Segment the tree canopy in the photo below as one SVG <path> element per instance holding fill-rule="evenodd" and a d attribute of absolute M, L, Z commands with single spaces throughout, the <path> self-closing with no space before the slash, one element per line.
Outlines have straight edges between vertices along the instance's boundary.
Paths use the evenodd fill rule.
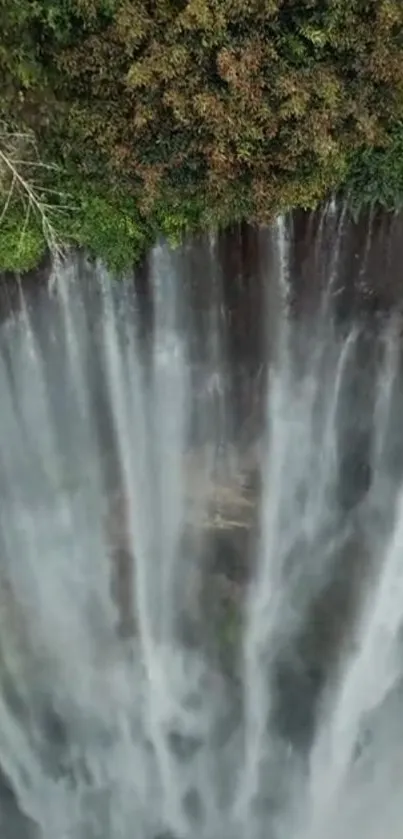
<path fill-rule="evenodd" d="M 291 207 L 313 206 L 333 190 L 350 188 L 354 204 L 379 200 L 392 207 L 402 199 L 403 169 L 400 152 L 403 142 L 403 3 L 399 0 L 0 0 L 0 72 L 3 82 L 0 98 L 0 116 L 11 131 L 33 132 L 42 161 L 59 167 L 57 172 L 45 169 L 48 179 L 75 209 L 62 214 L 61 226 L 67 238 L 87 245 L 116 263 L 129 261 L 158 231 L 177 236 L 185 229 L 227 224 L 242 219 L 260 223 Z"/>

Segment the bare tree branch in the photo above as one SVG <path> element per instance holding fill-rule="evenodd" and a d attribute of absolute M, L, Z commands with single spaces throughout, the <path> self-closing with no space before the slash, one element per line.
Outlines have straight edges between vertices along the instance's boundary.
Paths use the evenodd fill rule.
<path fill-rule="evenodd" d="M 37 182 L 37 177 L 33 177 L 34 170 L 37 176 L 39 171 L 48 172 L 57 170 L 56 166 L 41 161 L 33 134 L 14 131 L 3 125 L 0 131 L 0 202 L 3 197 L 3 205 L 0 212 L 0 225 L 4 222 L 11 203 L 14 197 L 22 203 L 24 210 L 24 221 L 21 233 L 21 243 L 27 230 L 32 213 L 39 221 L 45 241 L 50 251 L 54 257 L 59 258 L 63 255 L 63 244 L 59 237 L 55 217 L 67 213 L 71 208 L 64 202 L 65 196 L 61 191 L 48 187 Z M 51 196 L 60 200 L 51 204 Z"/>

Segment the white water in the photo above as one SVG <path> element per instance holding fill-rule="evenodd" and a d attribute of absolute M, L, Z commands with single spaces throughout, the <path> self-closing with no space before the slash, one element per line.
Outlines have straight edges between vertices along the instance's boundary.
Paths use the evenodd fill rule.
<path fill-rule="evenodd" d="M 403 749 L 403 726 L 399 726 L 402 672 L 401 629 L 403 614 L 403 495 L 395 454 L 401 417 L 398 333 L 392 324 L 383 331 L 371 377 L 373 413 L 365 402 L 364 419 L 374 431 L 368 453 L 373 480 L 346 505 L 344 484 L 355 481 L 342 470 L 343 435 L 363 423 L 353 375 L 367 375 L 360 367 L 361 325 L 337 330 L 327 306 L 321 309 L 320 345 L 290 320 L 286 309 L 290 290 L 289 231 L 282 220 L 275 229 L 273 274 L 265 280 L 279 290 L 266 298 L 277 306 L 277 351 L 270 354 L 265 431 L 260 441 L 262 490 L 248 585 L 238 592 L 238 622 L 243 622 L 234 675 L 222 671 L 207 642 L 209 616 L 200 593 L 203 579 L 209 601 L 207 522 L 231 419 L 225 399 L 226 321 L 216 275 L 206 321 L 210 340 L 198 345 L 199 376 L 192 378 L 197 312 L 192 312 L 179 254 L 157 246 L 150 261 L 155 323 L 152 342 L 142 345 L 140 304 L 129 281 L 114 282 L 100 267 L 58 267 L 48 292 L 39 292 L 33 304 L 21 297 L 20 311 L 0 327 L 0 770 L 0 825 L 4 839 L 34 835 L 40 839 L 191 839 L 290 837 L 301 839 L 365 835 L 378 839 L 396 835 L 402 815 L 400 789 Z M 317 605 L 339 578 L 344 573 L 344 596 L 353 595 L 331 644 L 327 639 L 331 608 L 317 628 Z M 306 680 L 307 661 L 320 670 L 322 692 L 314 696 Z M 317 652 L 298 644 L 311 624 L 316 631 Z M 192 438 L 196 399 L 200 443 L 195 457 Z M 341 219 L 330 282 L 335 283 L 342 228 Z M 214 272 L 216 242 L 209 243 L 208 270 Z M 289 674 L 293 688 L 281 687 L 281 673 Z M 225 658 L 225 639 L 215 639 Z"/>

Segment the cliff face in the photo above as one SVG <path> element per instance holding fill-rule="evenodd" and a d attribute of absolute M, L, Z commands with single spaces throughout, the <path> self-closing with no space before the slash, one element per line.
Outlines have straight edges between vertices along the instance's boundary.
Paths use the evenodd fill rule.
<path fill-rule="evenodd" d="M 354 321 L 359 329 L 346 388 L 350 409 L 337 417 L 340 480 L 338 502 L 348 523 L 372 487 L 373 416 L 375 401 L 374 381 L 382 348 L 378 339 L 387 315 L 395 311 L 399 331 L 401 296 L 402 218 L 376 215 L 352 223 L 344 207 L 331 204 L 315 214 L 296 214 L 272 230 L 241 226 L 213 237 L 189 241 L 156 270 L 154 251 L 133 278 L 126 281 L 123 301 L 133 308 L 146 382 L 152 380 L 153 353 L 160 337 L 156 297 L 166 283 L 176 280 L 179 332 L 186 342 L 190 416 L 183 471 L 184 508 L 180 571 L 174 581 L 176 601 L 181 604 L 177 628 L 190 644 L 201 644 L 234 675 L 239 662 L 242 609 L 260 538 L 261 481 L 264 476 L 264 438 L 270 406 L 266 399 L 267 374 L 274 346 L 279 302 L 272 292 L 281 274 L 288 287 L 295 372 L 305 371 L 308 347 L 324 340 L 323 322 L 317 317 L 327 293 L 337 334 L 343 339 Z M 96 272 L 79 257 L 76 278 L 82 289 L 88 337 L 87 372 L 94 412 L 94 435 L 98 438 L 105 499 L 104 531 L 111 557 L 111 591 L 117 605 L 118 634 L 129 637 L 136 633 L 134 549 L 128 538 L 127 501 L 122 485 L 108 386 L 102 360 L 102 296 Z M 290 641 L 279 670 L 279 693 L 297 690 L 299 683 L 318 693 L 327 661 L 338 655 L 339 628 L 347 619 L 349 596 L 357 557 L 366 557 L 361 539 L 354 526 L 341 551 L 340 577 L 317 597 L 302 629 Z M 0 312 L 3 320 L 21 310 L 21 289 L 34 326 L 38 331 L 38 348 L 43 357 L 53 358 L 54 346 L 46 318 L 51 311 L 46 288 L 48 274 L 45 268 L 39 276 L 30 276 L 20 287 L 13 278 L 3 278 Z M 398 426 L 392 432 L 396 439 L 390 467 L 398 472 L 402 457 Z M 5 369 L 10 366 L 9 349 L 5 339 L 0 346 Z M 56 386 L 57 417 L 62 417 L 64 396 Z M 159 415 L 151 418 L 157 427 L 166 419 Z M 302 540 L 295 553 L 308 551 Z"/>
<path fill-rule="evenodd" d="M 196 624 L 202 620 L 206 626 L 212 622 L 223 622 L 222 633 L 227 633 L 225 610 L 229 610 L 228 621 L 235 620 L 235 607 L 239 612 L 245 592 L 245 587 L 251 573 L 251 558 L 257 534 L 260 470 L 256 445 L 219 474 L 206 476 L 205 453 L 195 449 L 186 456 L 184 480 L 185 497 L 184 501 L 185 521 L 180 545 L 182 582 L 181 599 L 187 632 L 203 633 L 202 625 L 197 632 Z M 128 505 L 123 493 L 118 490 L 109 499 L 105 530 L 111 552 L 113 592 L 120 614 L 120 631 L 125 635 L 135 631 L 134 580 L 134 560 L 128 534 Z M 190 623 L 194 622 L 194 629 L 190 630 Z"/>

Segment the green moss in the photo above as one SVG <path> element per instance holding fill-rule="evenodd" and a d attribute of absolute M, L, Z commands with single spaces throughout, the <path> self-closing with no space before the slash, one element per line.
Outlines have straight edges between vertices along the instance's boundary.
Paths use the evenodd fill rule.
<path fill-rule="evenodd" d="M 218 642 L 218 653 L 224 667 L 230 671 L 233 671 L 237 664 L 241 652 L 243 623 L 243 616 L 241 604 L 230 599 L 226 599 L 221 605 L 215 636 Z"/>
<path fill-rule="evenodd" d="M 99 185 L 91 185 L 84 182 L 81 188 L 72 180 L 67 183 L 73 188 L 63 200 L 63 192 L 53 206 L 49 217 L 57 235 L 58 242 L 65 247 L 83 247 L 92 257 L 99 257 L 109 269 L 118 274 L 130 269 L 142 255 L 152 238 L 151 228 L 141 217 L 134 202 L 124 197 L 120 199 L 112 191 L 105 197 Z M 36 266 L 46 251 L 47 245 L 40 222 L 33 211 L 26 220 L 26 207 L 23 202 L 16 200 L 7 212 L 0 226 L 0 271 L 11 270 L 24 272 Z M 65 178 L 56 186 L 61 190 L 66 182 Z"/>
<path fill-rule="evenodd" d="M 8 214 L 0 229 L 0 271 L 26 272 L 36 267 L 43 257 L 46 251 L 46 243 L 40 227 L 34 218 L 24 226 L 24 215 L 15 211 Z"/>
<path fill-rule="evenodd" d="M 133 202 L 128 200 L 118 200 L 112 193 L 107 197 L 85 187 L 79 192 L 74 192 L 71 197 L 73 206 L 60 228 L 61 236 L 71 244 L 86 248 L 93 255 L 102 259 L 108 268 L 117 273 L 123 272 L 134 264 L 143 253 L 150 236 L 147 226 L 141 218 Z"/>

